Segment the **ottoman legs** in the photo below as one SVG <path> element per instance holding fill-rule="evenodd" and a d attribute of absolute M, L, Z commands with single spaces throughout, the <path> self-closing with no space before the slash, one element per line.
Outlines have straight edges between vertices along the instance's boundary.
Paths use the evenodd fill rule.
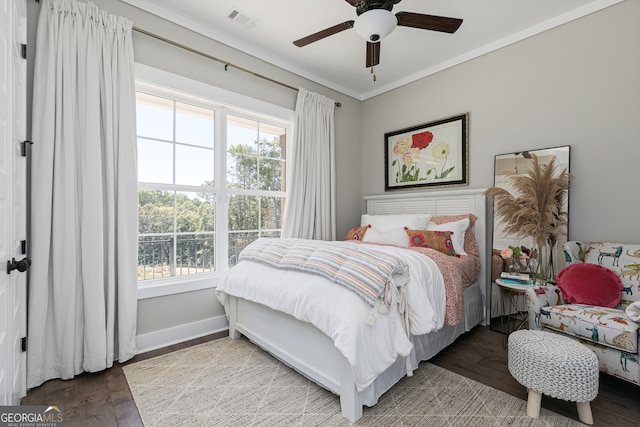
<path fill-rule="evenodd" d="M 528 396 L 526 413 L 528 417 L 535 418 L 539 418 L 539 416 L 541 405 L 542 394 L 535 391 L 531 389 L 528 389 Z"/>
<path fill-rule="evenodd" d="M 542 394 L 528 388 L 528 396 L 526 412 L 527 416 L 537 419 L 540 413 Z M 585 424 L 592 425 L 593 423 L 593 419 L 590 404 L 590 402 L 576 402 L 579 420 Z"/>
<path fill-rule="evenodd" d="M 589 402 L 577 402 L 577 406 L 578 416 L 581 421 L 585 424 L 592 425 L 593 423 L 593 419 L 590 404 Z"/>

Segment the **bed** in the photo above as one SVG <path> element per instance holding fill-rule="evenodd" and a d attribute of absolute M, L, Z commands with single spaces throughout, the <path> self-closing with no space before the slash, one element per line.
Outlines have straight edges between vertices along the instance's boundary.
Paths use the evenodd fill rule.
<path fill-rule="evenodd" d="M 223 291 L 217 292 L 218 297 L 224 305 L 229 322 L 229 334 L 234 340 L 243 335 L 303 375 L 340 397 L 342 415 L 353 423 L 362 417 L 363 405 L 374 406 L 380 397 L 398 381 L 417 367 L 419 362 L 431 358 L 465 332 L 488 319 L 486 297 L 490 282 L 490 261 L 491 252 L 487 238 L 490 234 L 487 229 L 487 207 L 482 189 L 423 193 L 410 193 L 373 196 L 365 196 L 367 214 L 376 215 L 425 213 L 434 216 L 472 214 L 477 218 L 473 228 L 473 233 L 478 244 L 479 272 L 474 283 L 464 289 L 464 307 L 461 320 L 454 324 L 439 325 L 437 330 L 417 335 L 407 333 L 408 347 L 398 331 L 397 347 L 406 349 L 406 354 L 401 352 L 380 372 L 364 383 L 349 354 L 338 350 L 335 335 L 331 338 L 317 327 L 294 316 L 254 301 L 261 299 L 252 297 L 242 298 Z M 268 267 L 256 265 L 249 277 L 242 280 L 266 280 Z M 342 305 L 353 307 L 360 303 L 349 302 L 347 295 L 333 300 L 325 296 L 325 302 L 316 305 L 326 306 L 326 301 L 333 301 L 332 308 Z M 309 310 L 315 306 L 311 305 L 304 309 Z"/>

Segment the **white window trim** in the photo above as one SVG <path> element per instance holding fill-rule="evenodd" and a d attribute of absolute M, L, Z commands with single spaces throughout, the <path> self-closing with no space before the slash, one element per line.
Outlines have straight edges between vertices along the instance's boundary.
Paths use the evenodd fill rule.
<path fill-rule="evenodd" d="M 293 136 L 292 125 L 294 118 L 294 110 L 289 109 L 220 88 L 182 76 L 142 64 L 136 62 L 135 67 L 136 81 L 162 87 L 168 91 L 175 91 L 182 94 L 186 93 L 210 100 L 214 103 L 224 105 L 221 109 L 225 119 L 227 114 L 240 114 L 259 120 L 263 117 L 267 117 L 271 123 L 274 119 L 282 121 L 282 125 L 287 128 L 287 134 Z M 219 271 L 187 276 L 177 276 L 158 279 L 146 282 L 138 282 L 137 296 L 138 300 L 206 289 L 215 288 L 228 268 L 224 263 Z M 229 197 L 226 187 L 226 178 L 217 174 L 215 178 L 219 191 L 224 187 L 222 193 Z M 227 215 L 216 215 L 216 230 L 220 230 L 219 226 L 226 227 Z M 218 253 L 227 253 L 227 243 L 220 239 L 216 239 Z M 226 132 L 225 126 L 216 125 L 216 144 L 221 144 L 220 132 Z M 215 146 L 216 153 L 226 152 L 226 147 Z M 290 158 L 290 141 L 287 141 L 287 158 Z M 291 162 L 287 162 L 288 175 Z M 237 193 L 245 193 L 241 190 Z"/>
<path fill-rule="evenodd" d="M 189 277 L 177 276 L 158 279 L 138 284 L 137 299 L 139 300 L 164 296 L 173 294 L 196 291 L 205 289 L 216 288 L 223 275 L 222 273 L 217 272 L 213 272 L 187 276 Z"/>
<path fill-rule="evenodd" d="M 135 63 L 135 76 L 137 81 L 147 82 L 157 86 L 161 86 L 169 90 L 173 89 L 183 92 L 194 94 L 199 97 L 208 99 L 214 102 L 242 110 L 253 115 L 266 115 L 274 118 L 278 118 L 288 122 L 293 122 L 294 118 L 294 110 L 283 107 L 236 93 L 182 76 L 181 76 L 143 64 Z"/>

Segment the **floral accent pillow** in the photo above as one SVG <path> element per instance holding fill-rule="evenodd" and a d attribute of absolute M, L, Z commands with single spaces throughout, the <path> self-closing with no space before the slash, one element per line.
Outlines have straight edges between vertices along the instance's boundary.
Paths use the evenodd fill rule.
<path fill-rule="evenodd" d="M 353 228 L 349 230 L 344 240 L 357 240 L 361 241 L 365 233 L 370 226 L 368 224 L 367 226 L 357 227 Z"/>
<path fill-rule="evenodd" d="M 405 229 L 408 236 L 411 247 L 421 247 L 434 249 L 447 255 L 459 257 L 459 256 L 454 249 L 452 238 L 453 233 L 449 231 L 415 230 Z"/>

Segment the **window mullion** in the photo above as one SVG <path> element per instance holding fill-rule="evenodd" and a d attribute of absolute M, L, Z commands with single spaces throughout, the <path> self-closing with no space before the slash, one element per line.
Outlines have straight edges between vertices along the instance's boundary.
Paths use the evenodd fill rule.
<path fill-rule="evenodd" d="M 177 220 L 177 192 L 174 188 L 173 194 L 174 196 L 173 219 L 174 223 L 173 228 L 173 236 L 172 240 L 173 244 L 171 249 L 173 254 L 170 258 L 171 277 L 175 277 L 177 273 L 177 268 L 178 256 L 177 249 L 178 245 L 177 228 L 178 225 Z M 172 185 L 176 185 L 176 154 L 177 156 L 176 147 L 176 102 L 174 99 L 173 104 L 173 127 L 172 131 L 173 159 L 173 169 L 172 173 L 173 179 Z"/>
<path fill-rule="evenodd" d="M 216 168 L 215 176 L 217 192 L 215 199 L 216 218 L 215 223 L 216 237 L 216 270 L 225 273 L 229 268 L 228 256 L 229 252 L 228 243 L 229 238 L 228 221 L 229 191 L 227 185 L 227 110 L 221 107 L 215 117 L 216 123 L 215 141 L 214 144 L 215 150 Z"/>

